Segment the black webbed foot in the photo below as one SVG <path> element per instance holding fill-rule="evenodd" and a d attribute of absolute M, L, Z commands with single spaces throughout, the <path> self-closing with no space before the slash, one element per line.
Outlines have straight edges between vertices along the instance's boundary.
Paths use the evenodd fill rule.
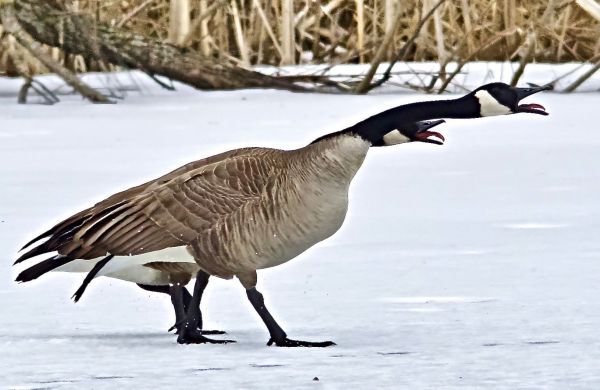
<path fill-rule="evenodd" d="M 220 335 L 227 334 L 227 332 L 226 331 L 218 330 L 201 330 L 201 333 L 204 335 Z"/>
<path fill-rule="evenodd" d="M 237 341 L 231 340 L 217 340 L 208 338 L 204 336 L 200 330 L 190 331 L 186 330 L 186 331 L 180 333 L 177 340 L 178 344 L 203 344 L 207 343 L 212 344 L 221 344 L 234 343 Z"/>
<path fill-rule="evenodd" d="M 275 345 L 281 347 L 325 347 L 334 346 L 337 344 L 331 341 L 317 342 L 313 342 L 297 340 L 293 340 L 286 337 L 280 340 L 274 340 L 272 338 L 268 341 L 267 346 Z"/>
<path fill-rule="evenodd" d="M 175 330 L 175 334 L 180 334 L 185 322 L 186 321 L 179 321 L 181 322 L 177 322 L 172 326 L 168 329 L 168 332 Z M 199 329 L 203 335 L 220 335 L 227 334 L 227 332 L 226 331 L 216 330 L 205 330 Z"/>

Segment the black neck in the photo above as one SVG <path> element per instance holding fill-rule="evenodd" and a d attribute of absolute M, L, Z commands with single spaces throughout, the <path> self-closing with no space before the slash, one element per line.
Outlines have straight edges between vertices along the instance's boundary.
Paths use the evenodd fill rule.
<path fill-rule="evenodd" d="M 333 136 L 350 133 L 358 135 L 374 144 L 380 141 L 386 134 L 395 129 L 401 129 L 407 124 L 411 124 L 418 121 L 446 118 L 475 118 L 480 116 L 480 107 L 477 99 L 470 95 L 467 95 L 457 99 L 434 101 L 420 102 L 403 105 L 389 109 L 368 118 L 350 127 L 340 131 L 326 135 L 317 139 L 313 143 Z"/>

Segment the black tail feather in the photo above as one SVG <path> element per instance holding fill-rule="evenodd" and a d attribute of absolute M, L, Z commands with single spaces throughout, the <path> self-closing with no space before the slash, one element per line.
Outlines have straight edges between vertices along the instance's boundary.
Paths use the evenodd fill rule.
<path fill-rule="evenodd" d="M 81 236 L 81 239 L 85 240 L 95 234 L 106 226 L 107 223 L 111 223 L 111 218 L 104 218 L 114 211 L 124 205 L 120 203 L 115 205 L 104 210 L 93 217 L 94 222 L 92 226 Z M 132 208 L 134 206 L 128 206 L 119 212 L 123 212 Z M 108 232 L 106 231 L 100 235 L 98 239 Z"/>
<path fill-rule="evenodd" d="M 46 242 L 43 243 L 35 247 L 19 257 L 13 264 L 14 265 L 15 265 L 24 261 L 30 258 L 37 256 L 41 254 L 46 253 L 52 251 L 48 247 Z"/>
<path fill-rule="evenodd" d="M 42 261 L 33 266 L 26 269 L 19 274 L 16 279 L 17 282 L 27 282 L 33 280 L 46 273 L 52 270 L 70 262 L 74 260 L 70 258 L 58 255 Z"/>
<path fill-rule="evenodd" d="M 31 240 L 23 246 L 20 250 L 21 251 L 28 247 L 34 243 L 44 238 L 62 234 L 66 231 L 72 230 L 72 229 L 76 228 L 82 224 L 82 220 L 76 219 L 75 221 L 71 221 L 67 220 L 60 223 L 56 225 L 47 231 L 39 235 Z"/>
<path fill-rule="evenodd" d="M 23 251 L 23 250 L 31 245 L 36 242 L 53 234 L 53 229 L 51 229 L 47 231 L 34 238 L 24 245 L 19 251 Z"/>
<path fill-rule="evenodd" d="M 93 280 L 96 275 L 115 255 L 107 255 L 104 259 L 100 260 L 86 276 L 82 284 L 74 294 L 72 297 L 77 303 L 81 297 L 89 284 Z"/>

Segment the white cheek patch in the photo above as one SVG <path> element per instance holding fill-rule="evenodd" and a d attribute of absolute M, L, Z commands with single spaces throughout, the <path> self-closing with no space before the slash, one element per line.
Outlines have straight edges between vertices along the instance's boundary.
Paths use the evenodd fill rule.
<path fill-rule="evenodd" d="M 484 90 L 481 90 L 475 93 L 476 98 L 477 97 L 480 104 L 480 115 L 485 117 L 486 116 L 506 115 L 511 113 L 511 110 L 506 106 L 498 102 L 494 97 Z"/>
<path fill-rule="evenodd" d="M 388 146 L 390 145 L 394 145 L 403 143 L 410 142 L 409 138 L 402 134 L 397 130 L 393 130 L 385 135 L 383 137 L 384 144 Z"/>

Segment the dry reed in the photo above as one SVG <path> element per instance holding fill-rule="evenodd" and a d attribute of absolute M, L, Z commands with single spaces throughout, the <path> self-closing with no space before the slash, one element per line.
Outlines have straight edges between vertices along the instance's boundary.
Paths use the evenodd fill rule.
<path fill-rule="evenodd" d="M 377 57 L 384 61 L 393 60 L 406 41 L 411 37 L 420 18 L 435 4 L 436 0 L 329 0 L 323 1 L 297 0 L 65 0 L 73 11 L 90 13 L 98 22 L 116 25 L 142 33 L 147 36 L 170 41 L 181 46 L 243 65 L 268 64 L 272 65 L 314 63 L 370 63 Z M 533 0 L 447 0 L 427 22 L 414 43 L 404 57 L 405 61 L 439 61 L 442 65 L 450 61 L 464 62 L 477 60 L 516 61 L 525 64 L 531 61 L 543 62 L 592 61 L 600 56 L 600 21 L 595 16 L 589 0 L 557 0 L 553 1 Z M 105 65 L 79 59 L 54 51 L 54 55 L 75 71 L 106 70 Z M 19 74 L 5 49 L 10 46 L 18 57 L 23 54 L 4 36 L 0 47 L 0 73 Z M 34 61 L 28 61 L 29 73 L 43 72 L 43 67 Z M 379 51 L 389 29 L 394 29 L 384 52 Z"/>

